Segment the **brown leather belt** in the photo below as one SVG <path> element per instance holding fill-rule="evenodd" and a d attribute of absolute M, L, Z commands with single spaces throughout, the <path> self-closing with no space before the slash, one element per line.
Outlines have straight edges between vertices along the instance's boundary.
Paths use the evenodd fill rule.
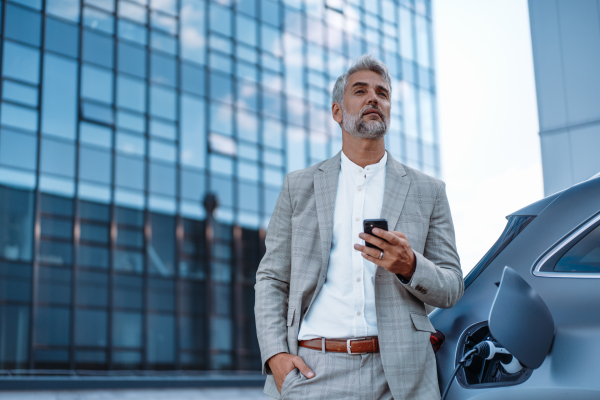
<path fill-rule="evenodd" d="M 311 349 L 323 351 L 346 353 L 354 355 L 354 354 L 375 353 L 379 352 L 379 345 L 377 337 L 369 337 L 367 338 L 345 339 L 326 339 L 322 338 L 318 339 L 304 340 L 299 341 L 299 346 Z"/>

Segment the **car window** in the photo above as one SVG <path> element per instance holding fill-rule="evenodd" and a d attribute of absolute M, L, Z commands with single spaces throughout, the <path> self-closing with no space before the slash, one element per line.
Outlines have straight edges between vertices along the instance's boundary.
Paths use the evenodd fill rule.
<path fill-rule="evenodd" d="M 509 216 L 507 224 L 503 232 L 500 237 L 492 247 L 488 251 L 473 269 L 469 273 L 464 279 L 464 288 L 466 289 L 491 263 L 517 236 L 536 216 Z"/>
<path fill-rule="evenodd" d="M 559 272 L 584 272 L 588 273 L 593 272 L 600 273 L 600 224 L 583 237 L 565 253 L 557 262 L 554 267 L 554 271 Z"/>

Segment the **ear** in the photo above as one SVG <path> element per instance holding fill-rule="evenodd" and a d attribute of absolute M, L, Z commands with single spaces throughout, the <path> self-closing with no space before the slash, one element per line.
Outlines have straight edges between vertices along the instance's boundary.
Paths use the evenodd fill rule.
<path fill-rule="evenodd" d="M 340 105 L 337 101 L 332 104 L 332 113 L 333 119 L 341 125 L 342 124 L 343 116 L 342 110 Z"/>

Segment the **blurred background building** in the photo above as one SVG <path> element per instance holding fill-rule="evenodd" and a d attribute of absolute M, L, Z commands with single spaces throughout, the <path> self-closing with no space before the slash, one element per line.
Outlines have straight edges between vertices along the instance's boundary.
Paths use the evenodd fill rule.
<path fill-rule="evenodd" d="M 549 195 L 589 178 L 600 171 L 600 65 L 600 16 L 599 2 L 595 0 L 529 0 L 529 8 L 538 108 L 545 194 Z"/>
<path fill-rule="evenodd" d="M 253 316 L 255 272 L 264 251 L 265 231 L 285 174 L 324 160 L 341 150 L 341 129 L 330 119 L 330 88 L 350 60 L 369 52 L 389 65 L 394 80 L 391 128 L 387 138 L 387 148 L 396 159 L 439 178 L 440 173 L 431 31 L 431 9 L 429 0 L 284 0 L 205 1 L 201 0 L 5 0 L 1 2 L 0 209 L 0 370 L 261 370 Z"/>

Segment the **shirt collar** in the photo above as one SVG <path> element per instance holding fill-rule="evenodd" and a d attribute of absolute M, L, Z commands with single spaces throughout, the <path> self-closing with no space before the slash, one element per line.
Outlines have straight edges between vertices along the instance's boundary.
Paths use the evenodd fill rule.
<path fill-rule="evenodd" d="M 344 172 L 358 173 L 362 173 L 366 172 L 370 174 L 374 174 L 378 172 L 385 167 L 388 159 L 387 150 L 384 155 L 379 162 L 375 164 L 367 165 L 364 169 L 353 162 L 347 157 L 343 151 L 341 153 L 341 167 Z"/>

